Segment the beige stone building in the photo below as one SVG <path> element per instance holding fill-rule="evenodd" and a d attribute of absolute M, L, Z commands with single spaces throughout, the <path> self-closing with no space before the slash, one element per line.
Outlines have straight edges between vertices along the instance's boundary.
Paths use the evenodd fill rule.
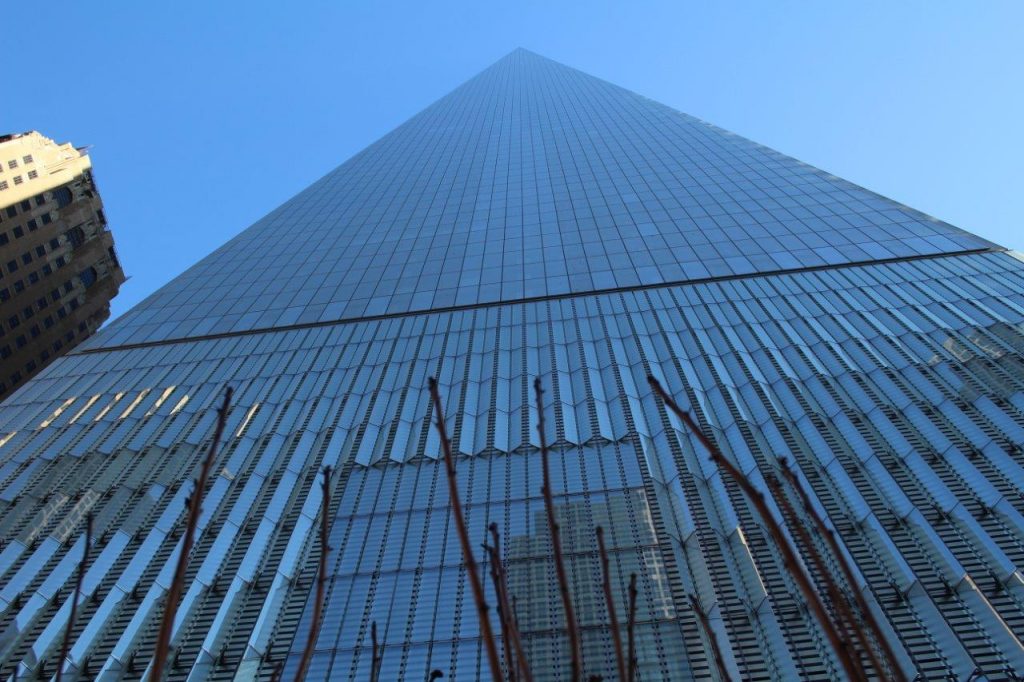
<path fill-rule="evenodd" d="M 109 302 L 116 295 L 125 278 L 117 258 L 92 174 L 89 156 L 69 143 L 60 144 L 34 131 L 20 134 L 0 135 L 0 400 L 6 397 L 53 360 L 93 334 L 110 315 Z"/>

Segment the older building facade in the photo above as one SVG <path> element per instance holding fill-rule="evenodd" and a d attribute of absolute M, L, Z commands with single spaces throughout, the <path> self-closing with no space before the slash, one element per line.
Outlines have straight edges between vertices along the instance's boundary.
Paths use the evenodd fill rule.
<path fill-rule="evenodd" d="M 541 406 L 554 455 L 552 486 L 582 635 L 586 675 L 616 675 L 593 528 L 604 526 L 621 615 L 630 574 L 638 575 L 637 647 L 641 680 L 716 680 L 715 647 L 731 680 L 841 680 L 841 665 L 749 500 L 716 470 L 694 437 L 654 396 L 645 377 L 655 375 L 767 498 L 819 590 L 838 562 L 822 536 L 795 533 L 810 523 L 791 490 L 767 493 L 785 455 L 854 568 L 853 580 L 839 580 L 844 599 L 861 592 L 909 679 L 1007 679 L 1024 674 L 1024 447 L 1024 263 L 1005 249 L 762 146 L 529 52 L 516 50 L 276 209 L 29 382 L 0 411 L 0 666 L 5 674 L 50 676 L 59 664 L 77 679 L 291 680 L 312 627 L 318 557 L 327 551 L 328 582 L 308 679 L 369 679 L 374 622 L 383 645 L 381 680 L 425 680 L 434 669 L 457 681 L 487 678 L 478 622 L 454 528 L 426 378 L 438 377 L 457 462 L 458 482 L 473 542 L 484 543 L 490 522 L 500 527 L 508 579 L 536 679 L 569 680 L 566 639 L 544 516 L 533 377 L 546 387 Z M 214 430 L 214 407 L 229 384 L 235 392 L 175 621 L 172 660 L 165 671 L 148 670 L 196 472 Z M 60 661 L 75 565 L 85 549 L 84 518 L 92 513 L 95 531 L 69 651 Z M 317 482 L 323 466 L 333 467 L 328 505 Z M 326 549 L 316 532 L 322 513 L 330 524 Z"/>
<path fill-rule="evenodd" d="M 67 143 L 61 144 L 34 132 L 0 136 L 0 335 L 0 401 L 44 367 L 94 333 L 109 316 L 109 303 L 125 279 L 120 267 L 92 175 L 89 156 Z"/>

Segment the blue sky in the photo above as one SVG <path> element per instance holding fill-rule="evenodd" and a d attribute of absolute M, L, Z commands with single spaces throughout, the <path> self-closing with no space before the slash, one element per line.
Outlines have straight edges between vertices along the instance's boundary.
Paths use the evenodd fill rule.
<path fill-rule="evenodd" d="M 35 3 L 14 2 L 5 7 L 5 53 L 4 97 L 0 101 L 0 132 L 36 129 L 61 141 L 92 145 L 93 165 L 128 280 L 112 307 L 117 316 L 223 242 L 359 150 L 519 45 L 717 124 L 1006 246 L 1024 250 L 1024 3 L 919 1 L 781 2 L 521 2 L 253 2 L 53 2 L 43 15 Z"/>

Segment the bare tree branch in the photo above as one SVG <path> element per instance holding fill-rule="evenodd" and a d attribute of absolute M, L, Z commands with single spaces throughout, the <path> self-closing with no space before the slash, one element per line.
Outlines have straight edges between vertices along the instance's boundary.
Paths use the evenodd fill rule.
<path fill-rule="evenodd" d="M 633 572 L 630 577 L 630 581 L 628 593 L 629 599 L 629 607 L 627 627 L 628 643 L 627 651 L 629 659 L 628 681 L 633 682 L 636 678 L 638 670 L 638 662 L 636 653 L 635 634 L 635 628 L 637 612 L 637 600 L 638 592 L 636 587 L 637 579 L 637 575 Z"/>
<path fill-rule="evenodd" d="M 439 433 L 447 475 L 452 512 L 466 564 L 466 568 L 479 618 L 481 635 L 489 663 L 492 681 L 501 682 L 501 666 L 493 633 L 488 616 L 488 609 L 467 529 L 459 494 L 451 444 L 446 428 L 441 400 L 436 379 L 432 377 L 428 381 L 436 419 L 435 425 Z"/>
<path fill-rule="evenodd" d="M 648 381 L 667 407 L 687 426 L 708 452 L 712 461 L 735 481 L 751 501 L 764 523 L 776 546 L 783 556 L 783 562 L 801 591 L 808 606 L 817 619 L 848 679 L 860 679 L 860 673 L 838 629 L 826 610 L 817 591 L 808 577 L 781 527 L 769 510 L 762 493 L 755 488 L 741 471 L 727 459 L 703 433 L 689 414 L 681 409 L 653 376 L 649 376 Z"/>
<path fill-rule="evenodd" d="M 874 639 L 883 652 L 892 678 L 898 682 L 908 682 L 906 677 L 890 644 L 864 597 L 858 587 L 852 568 L 847 560 L 845 553 L 841 551 L 834 531 L 827 526 L 812 504 L 808 495 L 795 473 L 790 469 L 786 458 L 780 458 L 779 462 L 784 475 L 797 492 L 805 511 L 809 514 L 820 534 L 825 538 L 843 573 L 845 580 L 853 592 L 858 608 Z M 874 654 L 868 642 L 862 642 L 872 660 L 872 664 L 880 676 L 884 675 L 884 671 Z M 864 634 L 858 627 L 858 634 Z"/>
<path fill-rule="evenodd" d="M 174 622 L 179 600 L 184 589 L 188 561 L 193 545 L 195 532 L 202 510 L 201 506 L 207 482 L 215 460 L 218 446 L 223 434 L 233 392 L 229 386 L 225 390 L 222 406 L 217 410 L 217 421 L 214 435 L 200 469 L 200 474 L 195 484 L 195 488 L 187 503 L 186 528 L 172 581 L 167 593 L 163 615 L 156 642 L 151 677 L 158 680 L 162 675 L 167 661 Z"/>
<path fill-rule="evenodd" d="M 86 517 L 86 525 L 84 539 L 83 556 L 78 565 L 74 589 L 70 598 L 71 607 L 62 642 L 60 653 L 57 664 L 56 677 L 56 682 L 61 682 L 65 663 L 67 659 L 71 643 L 72 634 L 77 614 L 78 599 L 80 594 L 85 573 L 92 539 L 93 523 L 93 516 L 91 512 Z"/>
<path fill-rule="evenodd" d="M 544 414 L 542 397 L 543 391 L 539 376 L 534 382 L 536 405 L 538 412 L 538 420 L 537 429 L 539 436 L 543 468 L 543 494 L 556 571 L 570 645 L 572 680 L 578 682 L 582 676 L 582 655 L 580 634 L 572 603 L 571 594 L 562 550 L 559 525 L 556 520 L 550 479 L 549 450 L 546 439 Z"/>
<path fill-rule="evenodd" d="M 604 532 L 602 526 L 596 526 L 596 533 L 602 569 L 602 584 L 609 620 L 613 643 L 616 656 L 617 670 L 620 680 L 626 680 L 627 670 L 628 668 L 623 650 L 621 634 L 612 594 L 609 564 L 609 558 L 604 540 Z"/>
<path fill-rule="evenodd" d="M 731 678 L 726 667 L 719 645 L 717 638 L 711 627 L 707 614 L 696 595 L 690 593 L 689 597 L 692 608 L 697 615 L 700 623 L 708 639 L 712 649 L 713 658 L 721 680 L 724 682 L 731 682 Z"/>
<path fill-rule="evenodd" d="M 328 540 L 330 519 L 329 514 L 331 498 L 330 491 L 330 485 L 331 467 L 325 466 L 322 472 L 322 508 L 320 522 L 320 553 L 318 565 L 317 582 L 310 628 L 296 675 L 296 682 L 302 682 L 305 678 L 308 671 L 319 632 L 320 624 L 325 598 L 326 587 L 327 557 L 329 551 Z"/>

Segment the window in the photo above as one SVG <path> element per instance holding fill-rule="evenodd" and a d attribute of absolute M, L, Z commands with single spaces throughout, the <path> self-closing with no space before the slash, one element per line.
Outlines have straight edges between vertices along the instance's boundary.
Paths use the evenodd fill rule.
<path fill-rule="evenodd" d="M 71 203 L 73 199 L 71 191 L 66 187 L 59 187 L 53 191 L 53 197 L 57 202 L 59 208 L 63 208 Z"/>
<path fill-rule="evenodd" d="M 34 197 L 34 200 L 37 207 L 40 206 L 44 205 L 46 200 L 44 195 L 43 194 L 39 194 Z"/>
<path fill-rule="evenodd" d="M 20 292 L 24 290 L 25 286 L 23 281 L 21 280 L 17 280 L 14 285 L 15 292 Z"/>
<path fill-rule="evenodd" d="M 30 153 L 30 155 L 25 155 L 23 158 L 23 162 L 26 164 L 30 164 L 34 162 L 33 157 Z"/>
<path fill-rule="evenodd" d="M 28 221 L 27 226 L 30 232 L 34 231 L 38 228 L 38 224 L 36 220 L 32 219 Z"/>
<path fill-rule="evenodd" d="M 39 176 L 36 170 L 29 170 L 26 176 L 30 179 L 35 179 Z"/>
<path fill-rule="evenodd" d="M 35 252 L 37 257 L 43 257 L 45 254 L 45 246 L 40 245 L 36 247 Z"/>
<path fill-rule="evenodd" d="M 21 176 L 17 175 L 13 177 L 13 181 L 15 185 L 19 185 L 22 184 L 23 180 Z"/>
<path fill-rule="evenodd" d="M 5 288 L 0 288 L 0 301 L 5 301 L 9 300 L 11 296 L 9 289 Z"/>
<path fill-rule="evenodd" d="M 52 220 L 50 214 L 46 213 L 41 216 L 41 220 L 43 225 L 51 224 Z"/>
<path fill-rule="evenodd" d="M 20 202 L 20 207 L 22 211 L 23 212 L 27 212 L 31 210 L 31 204 L 28 200 L 24 200 Z"/>
<path fill-rule="evenodd" d="M 8 166 L 10 169 L 14 169 L 18 167 L 18 162 L 16 159 L 12 159 L 8 161 Z"/>
<path fill-rule="evenodd" d="M 8 327 L 12 329 L 20 325 L 20 321 L 16 314 L 15 316 L 11 316 L 8 320 Z"/>
<path fill-rule="evenodd" d="M 18 265 L 16 260 L 13 260 L 8 262 L 7 267 L 8 271 L 13 273 L 14 272 L 18 270 Z"/>
<path fill-rule="evenodd" d="M 29 281 L 31 284 L 35 284 L 39 281 L 39 277 L 38 273 L 34 272 L 32 272 L 29 276 Z"/>
<path fill-rule="evenodd" d="M 23 236 L 24 236 L 24 231 L 22 227 L 20 226 L 16 226 L 13 231 L 15 238 L 19 238 Z"/>
<path fill-rule="evenodd" d="M 33 258 L 31 253 L 24 253 L 21 258 L 22 258 L 22 262 L 24 265 L 28 265 L 32 262 Z"/>
<path fill-rule="evenodd" d="M 0 191 L 8 189 L 8 182 L 5 180 L 1 181 L 0 182 Z"/>
<path fill-rule="evenodd" d="M 17 214 L 17 210 L 16 206 L 11 206 L 7 207 L 6 212 L 8 218 L 14 218 Z"/>
<path fill-rule="evenodd" d="M 12 353 L 11 347 L 8 345 L 4 345 L 0 350 L 0 357 L 5 359 L 11 355 Z"/>
<path fill-rule="evenodd" d="M 0 245 L 3 245 L 8 243 L 9 242 L 9 238 L 6 233 L 0 233 Z"/>
<path fill-rule="evenodd" d="M 49 241 L 49 245 L 51 250 L 55 250 L 59 248 L 60 247 L 60 243 L 58 239 L 54 238 Z"/>
<path fill-rule="evenodd" d="M 91 287 L 96 282 L 97 276 L 97 272 L 94 267 L 90 267 L 80 273 L 79 277 L 83 285 L 87 288 Z"/>

